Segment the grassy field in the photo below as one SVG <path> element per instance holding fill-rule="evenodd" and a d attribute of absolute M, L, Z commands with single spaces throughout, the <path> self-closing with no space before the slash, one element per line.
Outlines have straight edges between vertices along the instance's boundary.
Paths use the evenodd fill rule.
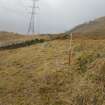
<path fill-rule="evenodd" d="M 72 64 L 70 67 L 68 64 L 68 56 L 69 40 L 67 39 L 61 40 L 57 39 L 59 40 L 55 40 L 35 45 L 29 46 L 22 48 L 14 49 L 10 50 L 0 51 L 0 105 L 105 105 L 105 39 L 98 40 L 84 39 L 77 39 L 73 40 L 73 51 Z"/>

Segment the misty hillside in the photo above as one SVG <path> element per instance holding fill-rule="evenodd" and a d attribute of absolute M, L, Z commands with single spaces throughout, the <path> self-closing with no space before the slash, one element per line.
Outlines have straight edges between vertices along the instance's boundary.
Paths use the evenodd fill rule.
<path fill-rule="evenodd" d="M 87 34 L 92 35 L 105 35 L 105 15 L 104 17 L 98 18 L 92 21 L 90 21 L 87 23 L 82 24 L 77 26 L 70 31 L 71 32 L 75 33 L 89 35 Z"/>
<path fill-rule="evenodd" d="M 6 32 L 2 31 L 1 33 L 0 31 L 0 46 L 4 45 L 2 46 L 14 43 L 17 43 L 27 41 L 33 40 L 34 36 L 29 36 L 31 35 L 27 36 L 29 35 L 24 35 L 12 32 L 8 32 L 4 31 Z"/>
<path fill-rule="evenodd" d="M 47 36 L 37 35 L 23 35 L 11 32 L 0 32 L 0 50 L 9 49 L 14 49 L 22 47 L 24 47 L 39 43 L 43 43 L 43 42 L 48 40 L 48 37 Z"/>
<path fill-rule="evenodd" d="M 17 41 L 21 41 L 35 39 L 43 39 L 48 40 L 49 39 L 49 35 L 38 35 L 40 34 L 34 35 L 27 35 L 23 34 L 25 35 L 11 32 L 5 32 L 7 31 L 3 32 L 1 30 L 0 35 L 0 43 L 12 42 Z"/>
<path fill-rule="evenodd" d="M 18 40 L 25 37 L 25 36 L 17 34 L 18 33 L 8 32 L 0 32 L 0 42 L 6 42 L 11 41 Z"/>

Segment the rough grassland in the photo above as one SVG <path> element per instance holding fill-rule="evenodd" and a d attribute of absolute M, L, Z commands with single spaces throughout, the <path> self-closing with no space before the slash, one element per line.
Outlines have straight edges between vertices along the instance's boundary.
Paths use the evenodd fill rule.
<path fill-rule="evenodd" d="M 0 105 L 105 105 L 105 40 L 79 40 L 79 39 L 73 41 L 73 52 L 72 65 L 68 67 L 68 52 L 69 40 L 56 40 L 48 42 L 23 48 L 16 49 L 10 50 L 0 51 Z"/>

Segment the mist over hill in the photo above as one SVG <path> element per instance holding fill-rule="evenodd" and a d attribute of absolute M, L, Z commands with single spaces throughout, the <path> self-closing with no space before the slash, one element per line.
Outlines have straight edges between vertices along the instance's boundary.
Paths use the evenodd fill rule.
<path fill-rule="evenodd" d="M 71 30 L 67 32 L 71 32 L 77 34 L 91 35 L 105 35 L 105 16 L 103 17 L 101 17 L 96 19 L 92 21 L 87 22 L 79 25 L 73 28 L 72 30 Z"/>

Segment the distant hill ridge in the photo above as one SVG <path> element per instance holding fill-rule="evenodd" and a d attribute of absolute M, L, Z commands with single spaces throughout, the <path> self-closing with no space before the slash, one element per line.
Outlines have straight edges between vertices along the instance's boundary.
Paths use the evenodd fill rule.
<path fill-rule="evenodd" d="M 92 21 L 90 21 L 88 22 L 77 26 L 71 30 L 69 32 L 81 34 L 88 35 L 105 35 L 105 16 L 103 17 L 101 17 L 96 19 Z"/>
<path fill-rule="evenodd" d="M 11 42 L 12 40 L 12 42 L 16 40 L 21 40 L 19 39 L 25 38 L 25 36 L 15 33 L 11 32 L 7 32 L 1 31 L 0 34 L 0 42 Z"/>

